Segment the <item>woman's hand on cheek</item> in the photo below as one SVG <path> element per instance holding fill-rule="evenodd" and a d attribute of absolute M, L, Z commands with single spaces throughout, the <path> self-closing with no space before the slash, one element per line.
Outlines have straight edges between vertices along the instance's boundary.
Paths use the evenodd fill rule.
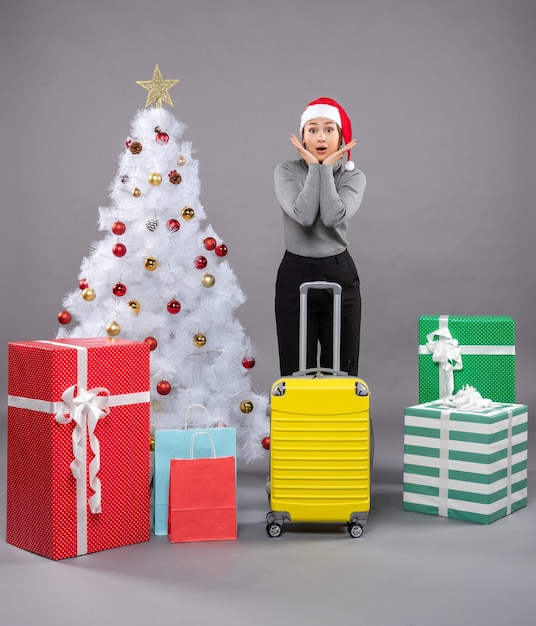
<path fill-rule="evenodd" d="M 343 157 L 344 153 L 354 148 L 357 143 L 356 140 L 351 140 L 349 143 L 343 146 L 338 150 L 329 156 L 325 160 L 324 158 L 323 164 L 328 165 L 333 165 L 339 161 Z"/>
<path fill-rule="evenodd" d="M 300 155 L 308 164 L 317 163 L 319 162 L 317 158 L 307 150 L 299 140 L 295 134 L 291 135 L 290 140 L 294 147 L 296 148 Z"/>

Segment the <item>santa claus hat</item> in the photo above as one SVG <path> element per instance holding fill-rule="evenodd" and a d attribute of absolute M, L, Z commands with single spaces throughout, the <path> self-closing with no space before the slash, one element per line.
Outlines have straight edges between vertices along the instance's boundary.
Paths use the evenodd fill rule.
<path fill-rule="evenodd" d="M 343 107 L 334 100 L 330 98 L 322 97 L 310 102 L 305 109 L 301 117 L 300 126 L 300 136 L 306 123 L 312 119 L 321 117 L 329 119 L 336 123 L 341 130 L 342 137 L 346 145 L 352 140 L 352 128 L 351 121 Z M 346 171 L 351 171 L 355 168 L 355 164 L 351 160 L 350 150 L 348 150 L 348 160 L 345 166 Z"/>

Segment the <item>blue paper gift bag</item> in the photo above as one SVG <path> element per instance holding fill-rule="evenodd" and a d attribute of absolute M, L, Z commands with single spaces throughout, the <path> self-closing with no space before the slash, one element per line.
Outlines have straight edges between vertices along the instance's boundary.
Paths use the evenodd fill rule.
<path fill-rule="evenodd" d="M 171 459 L 190 459 L 190 446 L 192 437 L 198 432 L 209 432 L 215 447 L 216 457 L 236 457 L 236 430 L 232 428 L 193 428 L 162 430 L 156 430 L 155 435 L 154 462 L 154 535 L 168 535 L 169 489 L 170 465 Z M 211 443 L 208 437 L 200 437 L 196 441 L 194 458 L 212 457 Z"/>

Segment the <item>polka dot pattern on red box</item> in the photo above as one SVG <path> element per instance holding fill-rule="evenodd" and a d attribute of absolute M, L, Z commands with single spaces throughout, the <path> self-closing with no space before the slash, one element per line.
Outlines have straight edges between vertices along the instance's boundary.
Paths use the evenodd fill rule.
<path fill-rule="evenodd" d="M 60 559 L 77 555 L 77 482 L 72 475 L 70 464 L 73 459 L 72 440 L 73 422 L 57 424 L 54 414 L 10 406 L 8 412 L 8 473 L 6 538 L 9 543 L 53 559 Z M 98 421 L 95 430 L 100 446 L 101 513 L 91 514 L 87 505 L 87 553 L 149 540 L 149 465 L 150 412 L 148 399 L 134 404 L 110 407 L 110 414 Z M 78 351 L 71 348 L 36 342 L 23 342 L 9 346 L 9 395 L 57 402 L 66 388 L 77 383 Z M 149 347 L 146 343 L 99 338 L 95 339 L 58 340 L 58 343 L 75 344 L 87 348 L 87 388 L 102 387 L 109 389 L 111 396 L 144 392 L 148 397 L 149 385 Z M 86 438 L 88 463 L 94 458 Z M 87 497 L 91 496 L 88 470 L 86 478 Z"/>

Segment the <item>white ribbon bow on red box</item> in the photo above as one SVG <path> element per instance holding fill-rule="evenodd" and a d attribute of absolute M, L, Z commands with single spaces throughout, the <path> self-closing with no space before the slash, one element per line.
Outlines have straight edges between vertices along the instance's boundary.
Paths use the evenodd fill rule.
<path fill-rule="evenodd" d="M 73 476 L 77 481 L 85 478 L 86 456 L 85 444 L 86 430 L 89 436 L 90 447 L 94 456 L 89 465 L 89 484 L 94 493 L 88 500 L 91 513 L 101 513 L 101 483 L 97 475 L 100 465 L 100 445 L 94 431 L 98 420 L 108 415 L 110 411 L 108 404 L 110 393 L 106 388 L 96 388 L 88 390 L 73 384 L 62 393 L 63 408 L 54 416 L 57 423 L 64 424 L 74 421 L 75 425 L 72 435 L 73 454 L 74 458 L 70 465 Z M 98 395 L 102 393 L 107 395 Z"/>

